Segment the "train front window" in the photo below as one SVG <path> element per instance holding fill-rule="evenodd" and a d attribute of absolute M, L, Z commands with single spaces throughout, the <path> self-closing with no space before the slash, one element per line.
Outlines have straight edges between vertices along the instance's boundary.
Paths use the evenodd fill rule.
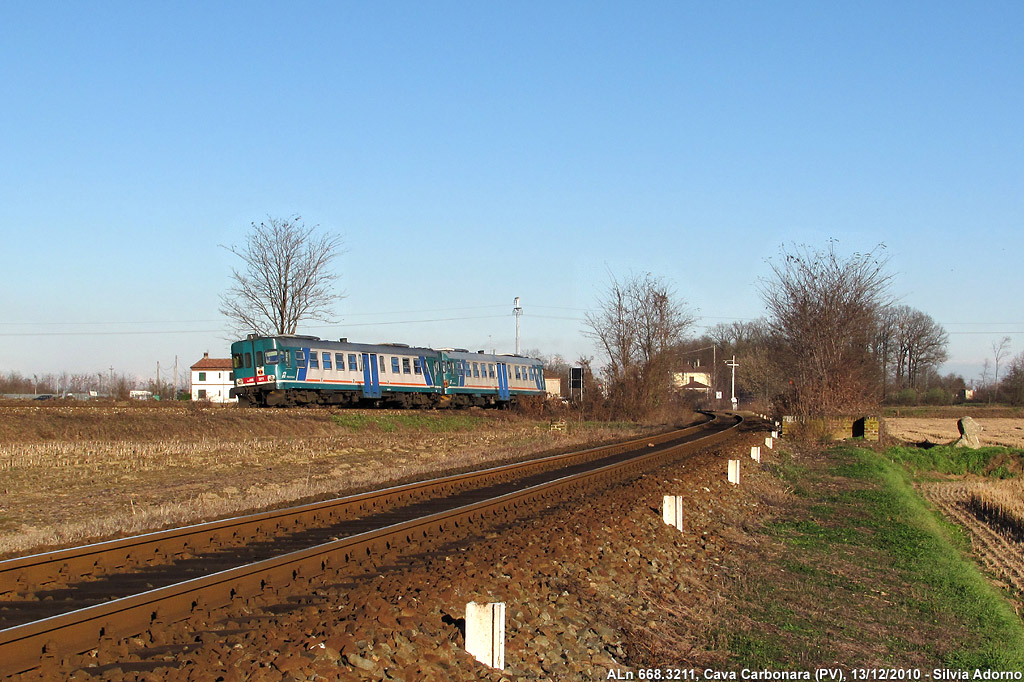
<path fill-rule="evenodd" d="M 261 351 L 256 351 L 256 366 L 260 366 L 264 365 L 263 356 L 263 352 Z"/>
<path fill-rule="evenodd" d="M 243 361 L 241 353 L 237 353 L 232 355 L 232 363 L 234 369 L 240 369 L 243 365 Z"/>
<path fill-rule="evenodd" d="M 252 368 L 252 357 L 251 353 L 247 352 L 244 355 L 244 368 Z"/>

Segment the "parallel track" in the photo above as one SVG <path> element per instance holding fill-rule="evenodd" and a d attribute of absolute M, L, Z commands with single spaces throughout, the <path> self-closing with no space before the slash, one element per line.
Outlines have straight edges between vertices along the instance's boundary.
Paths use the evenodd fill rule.
<path fill-rule="evenodd" d="M 400 545 L 439 541 L 448 530 L 499 514 L 506 516 L 525 505 L 556 498 L 571 490 L 598 487 L 719 442 L 733 434 L 742 419 L 734 414 L 697 426 L 629 442 L 391 488 L 358 495 L 0 562 L 0 629 L 0 677 L 35 668 L 43 658 L 78 653 L 95 648 L 100 641 L 130 636 L 284 587 L 299 580 L 307 582 L 328 571 L 336 571 Z"/>

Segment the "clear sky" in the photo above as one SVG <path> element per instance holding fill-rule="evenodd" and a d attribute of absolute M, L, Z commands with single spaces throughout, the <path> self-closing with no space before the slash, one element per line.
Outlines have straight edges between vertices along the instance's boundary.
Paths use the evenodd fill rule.
<path fill-rule="evenodd" d="M 149 377 L 161 368 L 228 354 L 229 328 L 217 310 L 235 258 L 219 245 L 241 244 L 251 221 L 294 215 L 344 236 L 347 251 L 337 263 L 346 297 L 334 325 L 312 324 L 299 331 L 335 338 L 512 351 L 514 342 L 513 297 L 523 298 L 522 346 L 572 358 L 595 351 L 580 334 L 584 312 L 594 307 L 610 273 L 649 272 L 668 279 L 707 325 L 764 314 L 756 286 L 782 243 L 824 247 L 834 237 L 842 254 L 885 245 L 899 300 L 934 316 L 951 334 L 949 370 L 975 379 L 996 340 L 1011 335 L 1014 355 L 1024 349 L 1024 301 L 1021 275 L 1024 213 L 1024 2 L 244 2 L 6 2 L 0 2 L 0 223 L 6 255 L 0 274 L 0 371 L 82 373 L 114 370 Z"/>

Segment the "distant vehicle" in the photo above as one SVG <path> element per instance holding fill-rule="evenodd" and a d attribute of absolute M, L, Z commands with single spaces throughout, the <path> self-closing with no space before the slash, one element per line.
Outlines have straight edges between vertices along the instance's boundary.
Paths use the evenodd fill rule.
<path fill-rule="evenodd" d="M 34 400 L 39 401 L 44 401 L 49 400 L 55 398 L 55 396 L 51 394 L 41 394 L 32 399 Z"/>
<path fill-rule="evenodd" d="M 506 407 L 527 396 L 546 396 L 541 360 L 515 355 L 489 354 L 461 349 L 433 349 L 393 343 L 377 344 L 350 343 L 346 338 L 333 343 L 311 336 L 250 336 L 231 345 L 235 385 L 229 392 L 243 406 L 337 405 L 417 407 Z"/>

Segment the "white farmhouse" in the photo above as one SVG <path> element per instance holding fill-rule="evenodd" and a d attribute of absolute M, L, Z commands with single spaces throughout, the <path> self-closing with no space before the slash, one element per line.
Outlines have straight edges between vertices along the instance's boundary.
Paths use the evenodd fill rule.
<path fill-rule="evenodd" d="M 229 398 L 229 392 L 234 384 L 232 359 L 209 358 L 209 353 L 204 353 L 203 358 L 191 366 L 191 397 L 193 401 L 207 400 L 214 403 L 237 402 L 237 399 Z"/>

